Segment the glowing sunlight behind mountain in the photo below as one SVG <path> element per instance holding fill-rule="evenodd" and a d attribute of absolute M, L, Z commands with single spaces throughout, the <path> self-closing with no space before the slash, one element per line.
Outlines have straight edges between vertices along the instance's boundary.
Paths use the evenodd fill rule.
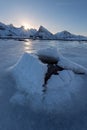
<path fill-rule="evenodd" d="M 32 27 L 29 23 L 25 22 L 21 24 L 23 25 L 25 30 L 32 28 Z"/>

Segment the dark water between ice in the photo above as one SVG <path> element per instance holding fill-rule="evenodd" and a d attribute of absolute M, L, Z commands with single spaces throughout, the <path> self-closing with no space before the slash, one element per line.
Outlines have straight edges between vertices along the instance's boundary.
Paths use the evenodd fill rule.
<path fill-rule="evenodd" d="M 73 109 L 64 110 L 64 112 L 60 113 L 45 113 L 41 111 L 39 112 L 35 112 L 30 109 L 29 105 L 22 106 L 17 104 L 12 104 L 10 101 L 10 100 L 12 96 L 16 91 L 16 86 L 15 82 L 11 76 L 11 74 L 7 71 L 9 67 L 13 66 L 18 60 L 25 51 L 35 53 L 38 49 L 45 48 L 51 46 L 55 46 L 58 48 L 59 52 L 63 54 L 66 57 L 70 59 L 75 62 L 80 64 L 87 68 L 87 43 L 85 42 L 77 42 L 57 41 L 28 41 L 28 42 L 9 40 L 0 40 L 0 130 L 87 130 L 87 95 L 86 97 L 87 89 L 83 89 L 82 93 L 80 93 L 80 98 L 79 102 L 75 101 L 75 99 L 73 99 L 76 103 L 76 107 L 72 105 Z M 83 101 L 82 99 L 84 99 L 84 103 Z"/>

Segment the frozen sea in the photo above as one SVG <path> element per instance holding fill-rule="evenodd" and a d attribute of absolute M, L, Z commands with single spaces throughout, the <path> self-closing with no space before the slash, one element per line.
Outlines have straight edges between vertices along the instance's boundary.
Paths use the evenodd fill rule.
<path fill-rule="evenodd" d="M 10 102 L 11 98 L 17 90 L 16 89 L 16 84 L 9 71 L 9 68 L 16 64 L 17 62 L 23 54 L 24 52 L 28 52 L 35 53 L 40 49 L 46 48 L 51 46 L 56 47 L 57 47 L 60 53 L 65 57 L 87 68 L 87 42 L 67 41 L 47 41 L 45 40 L 41 41 L 37 40 L 31 41 L 33 40 L 27 40 L 26 42 L 22 41 L 12 40 L 0 40 L 0 130 L 87 130 L 87 77 L 83 76 L 84 81 L 84 85 L 78 95 L 79 95 L 77 99 L 74 99 L 73 95 L 72 94 L 74 105 L 73 107 L 72 105 L 72 110 L 70 107 L 69 111 L 65 110 L 61 113 L 54 113 L 56 112 L 50 113 L 45 113 L 42 111 L 39 112 L 31 110 L 31 109 L 27 103 L 23 105 L 19 103 L 14 103 Z"/>

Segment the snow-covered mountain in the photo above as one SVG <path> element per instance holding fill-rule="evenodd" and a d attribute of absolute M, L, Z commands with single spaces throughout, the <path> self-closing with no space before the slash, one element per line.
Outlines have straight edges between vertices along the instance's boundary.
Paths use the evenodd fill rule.
<path fill-rule="evenodd" d="M 36 29 L 31 29 L 25 30 L 23 26 L 19 27 L 20 28 L 14 27 L 11 23 L 10 25 L 6 25 L 2 23 L 0 23 L 0 35 L 1 39 L 3 37 L 8 37 L 12 38 L 10 37 L 15 38 L 15 37 L 22 38 L 29 38 L 33 35 L 34 36 L 37 31 Z"/>
<path fill-rule="evenodd" d="M 76 35 L 71 33 L 67 31 L 61 31 L 63 32 L 59 32 L 55 34 L 55 38 L 57 39 L 64 40 L 87 40 L 87 37 L 79 35 Z"/>
<path fill-rule="evenodd" d="M 40 26 L 39 29 L 34 36 L 35 39 L 54 39 L 54 35 L 45 28 L 46 27 Z"/>
<path fill-rule="evenodd" d="M 35 29 L 29 29 L 25 30 L 23 26 L 22 26 L 18 28 L 14 27 L 13 25 L 9 25 L 9 27 L 12 33 L 16 35 L 17 36 L 22 37 L 29 38 L 34 35 L 36 35 L 34 34 L 38 31 Z"/>
<path fill-rule="evenodd" d="M 0 23 L 0 37 L 10 36 L 13 35 L 12 32 L 11 33 L 9 29 L 8 26 L 4 25 L 6 24 Z"/>
<path fill-rule="evenodd" d="M 76 35 L 71 33 L 67 31 L 57 32 L 59 33 L 53 34 L 44 27 L 42 26 L 39 27 L 38 31 L 35 29 L 29 29 L 25 30 L 24 26 L 19 27 L 19 28 L 12 25 L 13 24 L 7 25 L 6 25 L 0 22 L 0 38 L 30 38 L 36 40 L 36 39 L 45 40 L 73 40 L 73 41 L 77 40 L 81 41 L 82 40 L 87 41 L 87 37 L 79 35 Z"/>

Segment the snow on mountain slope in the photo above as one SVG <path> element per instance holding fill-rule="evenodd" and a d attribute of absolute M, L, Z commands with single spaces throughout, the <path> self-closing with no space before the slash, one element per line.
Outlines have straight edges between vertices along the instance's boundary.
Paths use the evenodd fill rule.
<path fill-rule="evenodd" d="M 30 38 L 30 36 L 32 36 L 38 31 L 35 29 L 29 29 L 25 30 L 23 26 L 22 26 L 18 28 L 14 27 L 13 25 L 9 25 L 10 30 L 13 34 L 14 32 L 16 36 Z"/>
<path fill-rule="evenodd" d="M 23 26 L 19 27 L 20 28 L 14 27 L 11 23 L 10 25 L 6 25 L 2 23 L 0 23 L 0 37 L 11 37 L 15 38 L 13 37 L 26 38 L 30 38 L 30 36 L 36 35 L 34 34 L 38 31 L 36 29 L 32 29 L 28 30 L 30 29 L 26 30 L 25 30 Z"/>
<path fill-rule="evenodd" d="M 9 26 L 4 25 L 6 24 L 0 23 L 0 37 L 11 36 L 14 34 L 11 32 L 10 31 L 8 27 Z"/>
<path fill-rule="evenodd" d="M 67 31 L 62 31 L 62 32 L 59 32 L 55 34 L 56 38 L 62 39 L 62 38 L 72 38 L 73 36 L 72 34 Z M 74 35 L 74 36 L 76 36 Z"/>
<path fill-rule="evenodd" d="M 87 40 L 87 37 L 86 37 L 79 35 L 71 34 L 70 32 L 66 31 L 61 31 L 63 32 L 59 32 L 55 34 L 55 38 L 57 39 L 66 40 Z"/>
<path fill-rule="evenodd" d="M 29 38 L 33 39 L 48 40 L 75 40 L 73 41 L 77 40 L 81 41 L 82 40 L 87 41 L 87 37 L 83 37 L 85 36 L 71 34 L 70 32 L 66 31 L 59 32 L 53 35 L 53 34 L 44 27 L 42 26 L 40 26 L 38 31 L 35 29 L 29 29 L 25 30 L 24 27 L 25 26 L 18 27 L 20 28 L 14 27 L 11 23 L 10 25 L 6 25 L 2 23 L 0 23 L 0 37 L 3 38 Z"/>
<path fill-rule="evenodd" d="M 45 28 L 42 26 L 41 25 L 38 31 L 37 31 L 34 37 L 36 39 L 54 39 L 54 35 Z"/>

